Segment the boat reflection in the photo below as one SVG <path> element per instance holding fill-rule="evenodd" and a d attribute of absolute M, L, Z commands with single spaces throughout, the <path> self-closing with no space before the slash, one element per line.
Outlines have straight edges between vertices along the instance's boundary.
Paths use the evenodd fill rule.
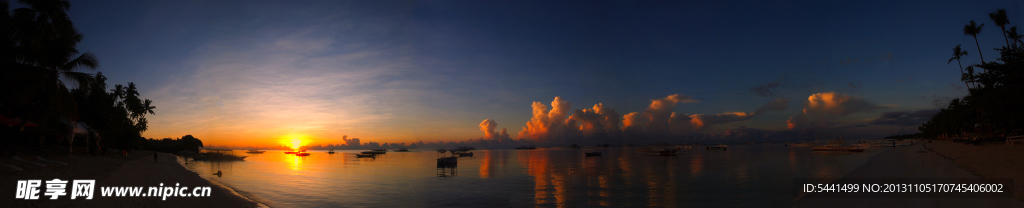
<path fill-rule="evenodd" d="M 444 178 L 457 176 L 457 164 L 450 164 L 438 163 L 436 167 L 436 176 Z"/>

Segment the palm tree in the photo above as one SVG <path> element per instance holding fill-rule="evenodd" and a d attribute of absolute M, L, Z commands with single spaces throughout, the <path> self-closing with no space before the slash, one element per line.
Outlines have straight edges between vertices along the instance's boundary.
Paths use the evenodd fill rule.
<path fill-rule="evenodd" d="M 1006 31 L 1006 33 L 1009 39 L 1014 40 L 1013 42 L 1013 46 L 1014 45 L 1022 44 L 1022 38 L 1024 38 L 1024 35 L 1019 35 L 1017 32 L 1017 27 L 1015 26 L 1011 27 L 1010 28 L 1010 29 Z"/>
<path fill-rule="evenodd" d="M 979 55 L 981 58 L 982 64 L 984 64 L 984 61 L 982 53 L 980 47 L 980 45 L 977 40 L 977 34 L 979 34 L 984 25 L 984 24 L 979 25 L 978 26 L 974 20 L 971 20 L 967 26 L 966 24 L 963 30 L 964 34 L 967 35 L 974 37 L 977 46 L 979 51 Z"/>
<path fill-rule="evenodd" d="M 32 100 L 37 100 L 35 111 L 38 116 L 44 112 L 56 112 L 58 116 L 72 118 L 77 117 L 77 108 L 67 86 L 71 84 L 77 88 L 86 88 L 93 75 L 77 71 L 81 68 L 95 70 L 98 66 L 98 62 L 94 54 L 88 53 L 80 53 L 75 47 L 84 38 L 73 26 L 67 14 L 70 4 L 67 0 L 18 0 L 29 7 L 15 9 L 12 16 L 11 28 L 17 31 L 10 34 L 16 43 L 14 56 L 16 68 L 24 73 L 30 88 L 36 89 Z"/>
<path fill-rule="evenodd" d="M 1000 27 L 1007 45 L 1007 47 L 1011 47 L 1007 37 L 1006 30 L 1005 26 L 1009 23 L 1009 21 L 1007 17 L 1006 12 L 1004 9 L 1000 9 L 995 12 L 989 14 L 990 19 L 994 21 L 996 25 Z"/>
<path fill-rule="evenodd" d="M 951 63 L 951 61 L 956 60 L 958 61 L 958 65 L 960 68 L 962 74 L 964 74 L 963 68 L 960 59 L 961 61 L 962 56 L 966 56 L 969 53 L 961 49 L 961 45 L 958 44 L 953 50 L 954 53 L 952 59 L 951 57 L 947 63 Z M 970 85 L 965 82 L 965 85 L 967 85 L 969 90 L 971 88 Z"/>

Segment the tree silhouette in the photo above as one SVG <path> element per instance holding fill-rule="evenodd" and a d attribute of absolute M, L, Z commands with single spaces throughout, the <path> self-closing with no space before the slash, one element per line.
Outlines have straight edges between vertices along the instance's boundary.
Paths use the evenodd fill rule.
<path fill-rule="evenodd" d="M 17 73 L 18 80 L 6 80 L 20 83 L 23 88 L 31 88 L 18 95 L 33 101 L 28 103 L 16 103 L 15 105 L 32 105 L 21 110 L 33 111 L 30 116 L 37 120 L 59 117 L 77 119 L 77 108 L 67 86 L 69 84 L 78 88 L 86 88 L 93 77 L 89 74 L 77 71 L 81 69 L 95 70 L 98 66 L 97 58 L 91 53 L 80 53 L 75 46 L 84 38 L 74 27 L 67 14 L 70 4 L 67 0 L 22 0 L 18 2 L 30 7 L 16 9 L 11 13 L 6 13 L 9 6 L 5 0 L 2 4 L 6 12 L 3 19 L 5 53 L 4 64 Z"/>
<path fill-rule="evenodd" d="M 1013 45 L 1017 47 L 1022 47 L 1017 44 L 1024 44 L 1024 43 L 1022 43 L 1022 38 L 1024 38 L 1024 35 L 1019 35 L 1017 32 L 1017 28 L 1015 25 L 1005 32 L 1010 40 L 1013 40 Z"/>
<path fill-rule="evenodd" d="M 1009 21 L 1007 17 L 1006 12 L 1004 9 L 1000 9 L 995 12 L 989 14 L 990 19 L 994 21 L 996 25 L 1000 27 L 1001 30 L 1007 45 L 1007 47 L 1010 47 L 1009 39 L 1007 37 L 1006 30 L 1005 26 L 1009 23 Z"/>
<path fill-rule="evenodd" d="M 946 63 L 948 64 L 952 62 L 953 60 L 957 60 L 958 61 L 958 65 L 960 69 L 962 75 L 967 75 L 964 71 L 964 70 L 962 66 L 961 61 L 962 56 L 966 56 L 969 53 L 961 49 L 961 45 L 958 44 L 953 50 L 953 57 L 949 59 L 950 60 Z M 969 90 L 972 87 L 966 82 L 965 81 L 965 85 L 967 85 Z M 966 77 L 962 77 L 962 81 L 964 78 Z"/>
<path fill-rule="evenodd" d="M 981 30 L 984 26 L 984 24 L 979 25 L 978 26 L 974 20 L 971 20 L 967 26 L 966 24 L 963 30 L 964 34 L 967 35 L 972 36 L 975 40 L 979 51 L 979 55 L 981 58 L 982 63 L 984 63 L 984 61 L 983 56 L 981 52 L 980 45 L 977 40 L 977 34 L 979 34 Z"/>

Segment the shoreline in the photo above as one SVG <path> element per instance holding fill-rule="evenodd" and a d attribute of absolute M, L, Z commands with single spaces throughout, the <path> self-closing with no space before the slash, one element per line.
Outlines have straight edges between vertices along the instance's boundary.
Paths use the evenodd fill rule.
<path fill-rule="evenodd" d="M 243 198 L 251 202 L 256 203 L 257 207 L 269 207 L 264 201 L 258 200 L 259 198 L 249 193 L 227 185 L 219 182 L 213 179 L 212 180 L 212 176 L 206 175 L 199 173 L 192 169 L 185 166 L 184 162 L 185 158 L 172 155 L 176 158 L 176 160 L 181 167 L 187 170 L 196 174 L 201 178 L 211 183 L 212 185 L 211 187 L 215 186 L 224 189 L 229 192 L 234 196 Z"/>
<path fill-rule="evenodd" d="M 948 149 L 954 149 L 956 144 L 948 145 L 942 143 L 950 141 L 935 141 L 930 144 L 925 141 L 909 146 L 896 147 L 871 157 L 868 162 L 840 178 L 842 179 L 861 178 L 966 178 L 990 178 L 976 174 L 944 155 L 954 154 Z M 952 207 L 1024 207 L 1024 202 L 1018 198 L 809 198 L 803 197 L 796 200 L 796 207 Z M 971 154 L 964 154 L 959 156 L 974 158 L 986 158 L 992 156 L 977 153 Z M 1020 180 L 1013 185 L 1020 187 Z M 1007 171 L 992 170 L 996 172 L 1009 172 Z M 1017 191 L 1016 195 L 1020 196 L 1021 192 Z M 937 144 L 942 145 L 936 148 Z"/>
<path fill-rule="evenodd" d="M 50 200 L 40 192 L 40 200 L 27 200 L 4 197 L 0 199 L 0 203 L 20 207 L 79 207 L 83 206 L 104 207 L 259 207 L 259 203 L 237 194 L 233 190 L 213 183 L 178 163 L 178 157 L 167 153 L 158 153 L 158 163 L 152 159 L 153 151 L 140 151 L 130 153 L 128 157 L 120 156 L 60 155 L 44 157 L 47 159 L 66 163 L 69 165 L 48 165 L 48 167 L 40 167 L 6 158 L 0 159 L 1 162 L 18 166 L 25 169 L 18 171 L 7 169 L 0 172 L 4 179 L 0 184 L 0 190 L 0 194 L 11 196 L 16 190 L 16 181 L 28 179 L 49 180 L 56 178 L 63 180 L 88 179 L 96 179 L 96 184 L 92 200 L 77 199 L 72 201 L 68 195 L 60 197 L 56 200 Z M 144 193 L 151 187 L 159 187 L 162 182 L 165 187 L 178 185 L 190 187 L 210 187 L 210 197 L 167 197 L 165 201 L 160 197 L 102 197 L 99 187 L 120 186 L 145 187 Z M 41 161 L 22 155 L 23 159 L 38 163 Z"/>

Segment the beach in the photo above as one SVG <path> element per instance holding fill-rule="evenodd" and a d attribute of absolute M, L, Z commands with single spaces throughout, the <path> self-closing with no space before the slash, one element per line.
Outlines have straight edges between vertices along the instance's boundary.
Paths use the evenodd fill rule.
<path fill-rule="evenodd" d="M 46 156 L 45 159 L 69 164 L 63 165 L 41 161 L 33 156 L 19 155 L 22 159 L 34 163 L 44 164 L 48 167 L 40 167 L 33 164 L 15 160 L 10 157 L 4 157 L 0 162 L 20 167 L 25 170 L 13 170 L 7 167 L 0 167 L 0 178 L 4 178 L 0 184 L 0 195 L 5 196 L 0 199 L 0 204 L 13 207 L 258 207 L 257 203 L 236 194 L 231 190 L 214 184 L 182 166 L 176 156 L 165 153 L 158 153 L 158 162 L 154 162 L 152 151 L 137 151 L 126 156 L 116 156 L 62 155 Z M 55 178 L 63 180 L 92 179 L 97 180 L 93 200 L 76 199 L 72 201 L 68 195 L 50 201 L 49 196 L 43 196 L 41 188 L 39 200 L 14 199 L 17 180 L 51 180 Z M 100 187 L 111 186 L 124 186 L 147 187 L 159 187 L 161 182 L 165 186 L 175 186 L 175 182 L 182 186 L 195 187 L 207 186 L 211 188 L 210 197 L 169 197 L 164 200 L 160 197 L 100 197 Z M 66 191 L 70 196 L 70 187 Z"/>
<path fill-rule="evenodd" d="M 1008 146 L 1000 144 L 992 144 L 980 146 L 968 145 L 946 141 L 935 141 L 931 143 L 920 142 L 910 146 L 897 147 L 874 156 L 865 164 L 847 174 L 842 178 L 880 178 L 895 179 L 918 178 L 1015 178 L 1015 189 L 1020 190 L 1022 173 L 1019 159 L 1014 163 L 1008 163 L 1011 155 L 1020 153 L 1024 146 Z M 1015 198 L 814 198 L 804 197 L 797 200 L 797 207 L 1024 207 L 1024 203 L 1018 190 Z M 1023 158 L 1017 155 L 1017 159 Z"/>

